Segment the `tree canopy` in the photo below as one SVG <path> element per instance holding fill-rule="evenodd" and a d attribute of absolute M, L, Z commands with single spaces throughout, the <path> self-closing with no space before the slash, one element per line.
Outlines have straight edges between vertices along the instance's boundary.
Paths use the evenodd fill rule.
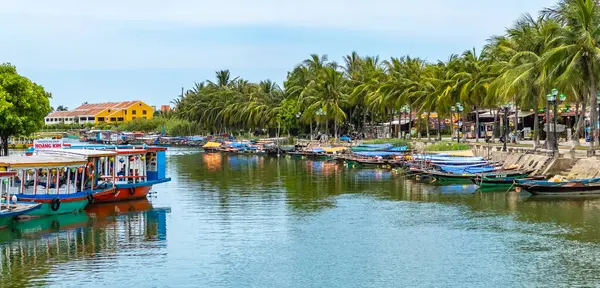
<path fill-rule="evenodd" d="M 516 109 L 537 111 L 546 108 L 546 95 L 554 88 L 565 94 L 568 101 L 582 111 L 591 106 L 591 127 L 597 127 L 596 99 L 600 68 L 597 62 L 600 57 L 600 6 L 593 0 L 563 0 L 551 7 L 543 8 L 537 16 L 525 14 L 501 35 L 491 36 L 485 46 L 480 49 L 471 48 L 451 55 L 446 59 L 433 62 L 409 55 L 382 60 L 377 56 L 363 56 L 355 51 L 344 57 L 341 65 L 329 59 L 327 55 L 312 54 L 289 71 L 282 87 L 269 80 L 253 83 L 238 77 L 233 77 L 228 69 L 216 72 L 215 79 L 197 83 L 179 98 L 174 100 L 176 117 L 194 123 L 206 132 L 248 131 L 258 128 L 273 128 L 278 123 L 285 130 L 299 128 L 305 131 L 313 125 L 331 135 L 353 131 L 364 132 L 368 123 L 388 122 L 404 113 L 410 116 L 437 113 L 439 118 L 452 116 L 451 107 L 457 103 L 462 104 L 465 113 L 482 109 L 497 110 L 500 106 L 509 104 Z M 573 139 L 579 139 L 584 123 L 584 117 L 578 117 Z M 540 126 L 535 116 L 534 139 L 538 142 Z M 417 126 L 423 120 L 418 116 Z"/>
<path fill-rule="evenodd" d="M 44 118 L 51 110 L 49 102 L 50 94 L 45 91 L 43 87 L 33 82 L 27 78 L 18 74 L 15 66 L 8 64 L 0 64 L 0 139 L 2 143 L 1 150 L 6 156 L 8 153 L 8 137 L 13 136 L 27 136 L 40 129 L 44 124 Z"/>

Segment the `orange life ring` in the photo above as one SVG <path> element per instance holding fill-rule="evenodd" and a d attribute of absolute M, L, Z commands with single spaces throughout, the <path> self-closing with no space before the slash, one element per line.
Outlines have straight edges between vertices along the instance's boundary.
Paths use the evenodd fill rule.
<path fill-rule="evenodd" d="M 94 175 L 95 166 L 93 162 L 88 162 L 86 166 L 86 171 L 88 175 L 89 179 L 90 178 Z"/>

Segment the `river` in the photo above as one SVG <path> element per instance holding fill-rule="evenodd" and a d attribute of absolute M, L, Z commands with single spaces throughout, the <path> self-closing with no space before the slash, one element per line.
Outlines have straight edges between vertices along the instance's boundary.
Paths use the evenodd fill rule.
<path fill-rule="evenodd" d="M 134 287 L 443 287 L 600 286 L 600 198 L 539 198 L 513 192 L 474 193 L 476 187 L 469 185 L 434 186 L 408 180 L 389 171 L 348 168 L 334 163 L 258 156 L 233 156 L 199 153 L 189 149 L 172 149 L 167 153 L 168 173 L 174 181 L 156 186 L 148 200 L 91 207 L 83 213 L 23 222 L 0 232 L 0 287 L 17 286 L 67 287 L 71 286 Z"/>

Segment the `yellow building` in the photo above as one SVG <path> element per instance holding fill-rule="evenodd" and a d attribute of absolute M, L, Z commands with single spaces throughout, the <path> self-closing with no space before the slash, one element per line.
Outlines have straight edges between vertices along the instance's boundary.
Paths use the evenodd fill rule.
<path fill-rule="evenodd" d="M 124 102 L 113 102 L 94 104 L 84 104 L 70 111 L 60 111 L 54 112 L 45 117 L 45 123 L 48 125 L 63 123 L 67 124 L 74 123 L 78 123 L 82 124 L 89 123 L 121 123 L 130 121 L 136 119 L 153 119 L 154 110 L 152 107 L 141 101 L 126 101 Z"/>

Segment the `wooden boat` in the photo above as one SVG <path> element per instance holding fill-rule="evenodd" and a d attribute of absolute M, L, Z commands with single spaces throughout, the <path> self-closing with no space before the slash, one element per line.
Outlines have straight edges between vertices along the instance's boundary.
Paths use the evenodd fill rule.
<path fill-rule="evenodd" d="M 394 146 L 391 144 L 360 144 L 360 145 L 352 147 L 351 146 L 351 150 L 354 152 L 358 152 L 377 151 L 387 151 L 388 149 L 392 149 Z"/>
<path fill-rule="evenodd" d="M 481 174 L 471 178 L 472 182 L 477 185 L 483 188 L 509 188 L 514 185 L 514 181 L 517 179 L 523 179 L 529 177 L 529 172 L 517 172 L 518 174 L 505 173 L 503 174 Z"/>
<path fill-rule="evenodd" d="M 10 183 L 14 182 L 14 177 L 18 176 L 16 171 L 1 171 L 0 174 L 0 229 L 5 228 L 17 217 L 24 214 L 35 210 L 40 208 L 41 204 L 37 203 L 15 202 L 11 194 Z"/>
<path fill-rule="evenodd" d="M 472 182 L 471 179 L 474 175 L 472 174 L 461 174 L 447 173 L 435 170 L 426 170 L 422 173 L 432 178 L 436 181 L 442 182 L 463 183 L 468 183 Z"/>
<path fill-rule="evenodd" d="M 153 185 L 168 182 L 172 179 L 166 176 L 166 152 L 167 148 L 152 146 L 112 146 L 108 145 L 101 148 L 94 148 L 97 150 L 84 149 L 80 149 L 80 146 L 62 149 L 61 153 L 76 155 L 87 157 L 88 161 L 98 161 L 100 168 L 98 172 L 101 173 L 100 179 L 108 185 L 114 186 L 115 190 L 111 193 L 106 193 L 94 198 L 94 203 L 125 201 L 146 198 Z M 109 156 L 103 161 L 88 151 L 99 151 Z"/>
<path fill-rule="evenodd" d="M 515 180 L 515 186 L 517 187 L 517 191 L 524 190 L 534 195 L 546 195 L 550 196 L 557 195 L 583 195 L 600 194 L 600 178 L 593 178 L 589 179 L 578 179 L 555 182 L 551 180 L 530 180 L 532 179 Z"/>
<path fill-rule="evenodd" d="M 83 157 L 67 157 L 56 155 L 33 155 L 31 156 L 12 156 L 0 157 L 0 169 L 8 171 L 15 171 L 18 175 L 8 184 L 12 192 L 20 201 L 41 203 L 41 207 L 19 216 L 22 217 L 37 217 L 70 213 L 76 212 L 84 209 L 87 204 L 97 198 L 115 192 L 115 187 L 93 186 L 94 180 L 94 164 L 90 163 Z"/>

